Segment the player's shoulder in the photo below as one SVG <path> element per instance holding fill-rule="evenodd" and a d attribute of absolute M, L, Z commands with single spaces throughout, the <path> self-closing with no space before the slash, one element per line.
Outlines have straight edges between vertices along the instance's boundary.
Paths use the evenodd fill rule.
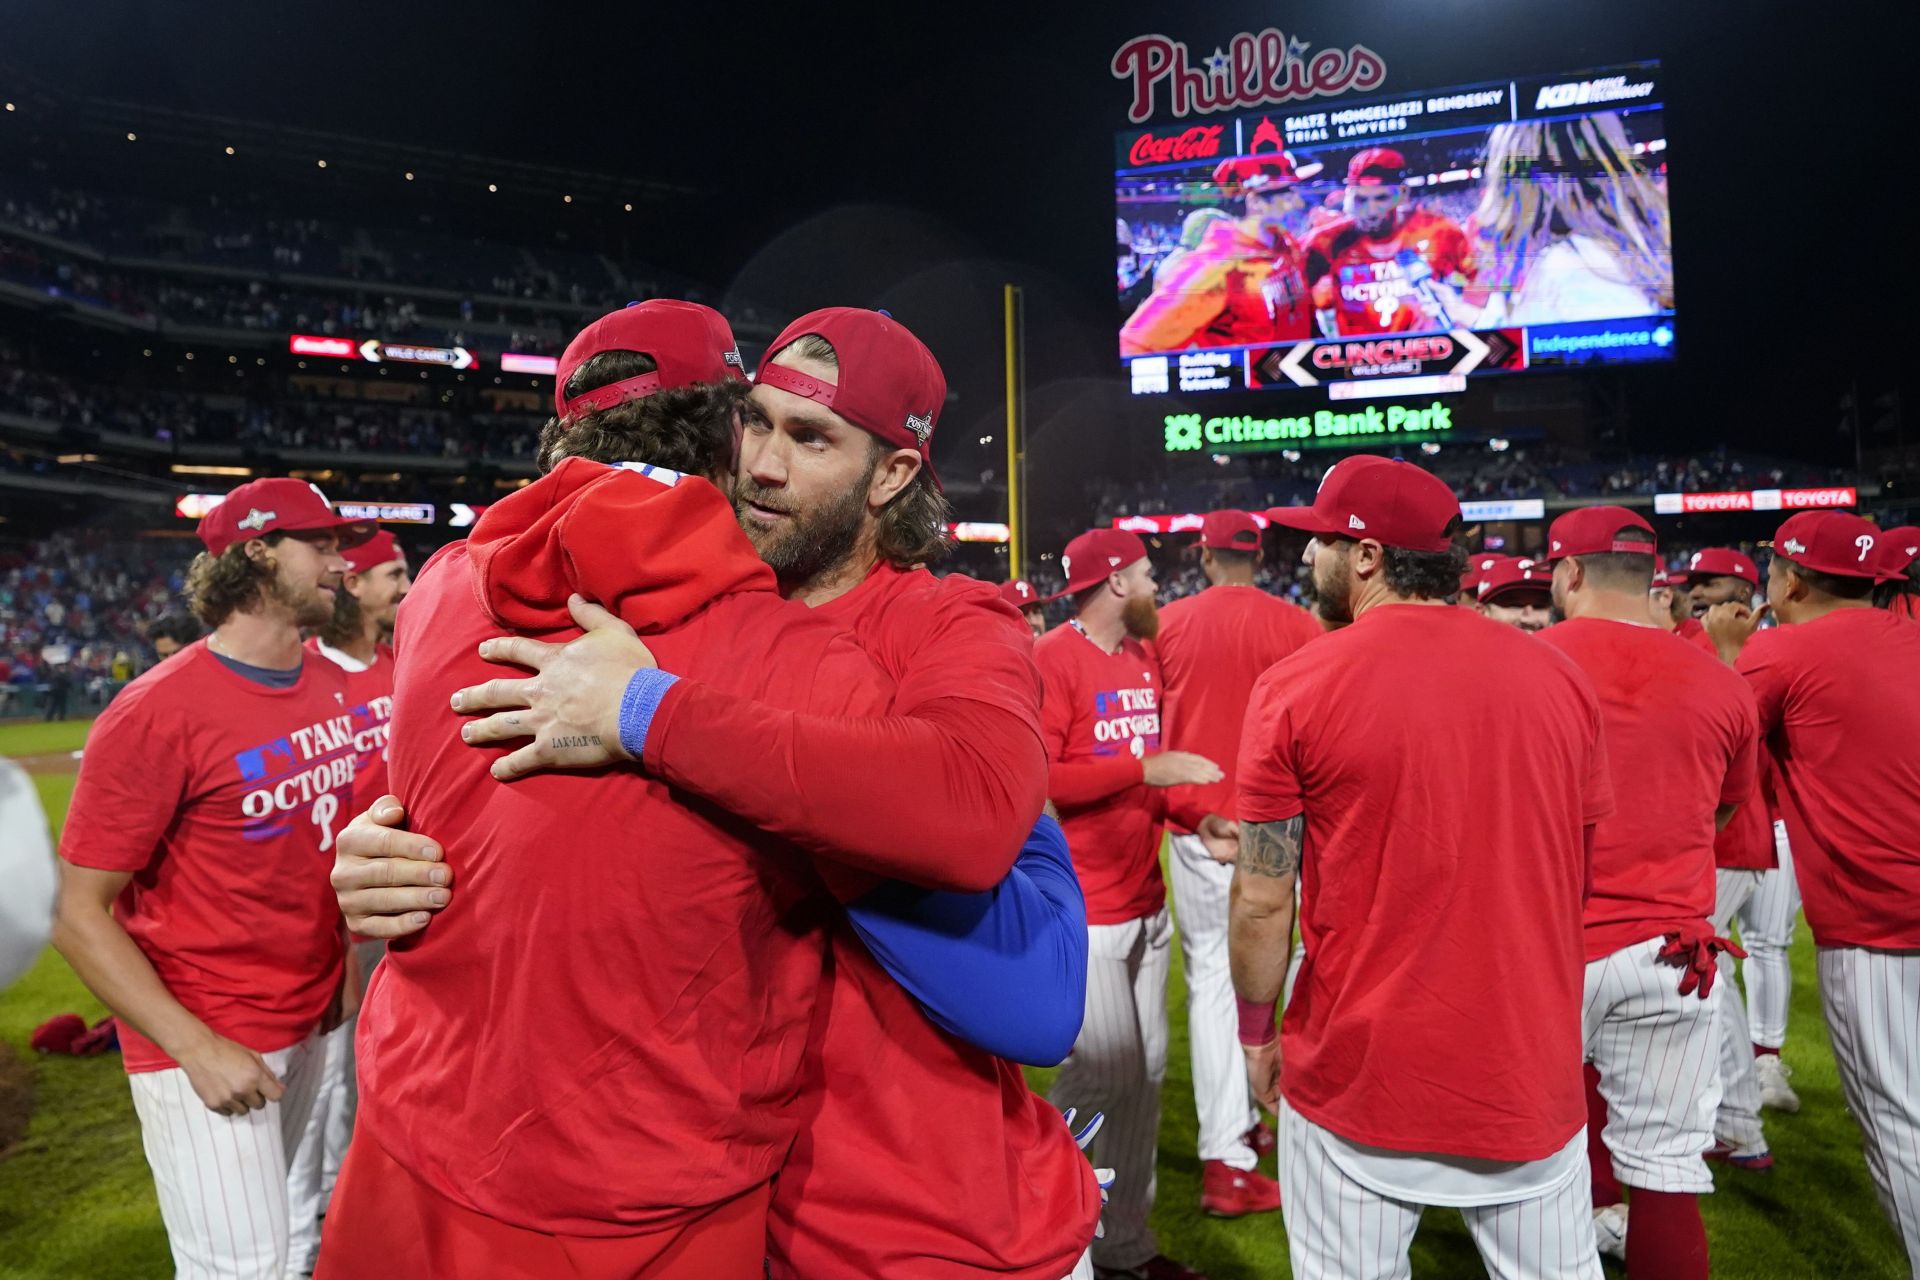
<path fill-rule="evenodd" d="M 1308 236 L 1306 244 L 1309 250 L 1319 250 L 1328 255 L 1349 244 L 1358 236 L 1358 229 L 1352 218 L 1344 215 L 1323 225 Z"/>

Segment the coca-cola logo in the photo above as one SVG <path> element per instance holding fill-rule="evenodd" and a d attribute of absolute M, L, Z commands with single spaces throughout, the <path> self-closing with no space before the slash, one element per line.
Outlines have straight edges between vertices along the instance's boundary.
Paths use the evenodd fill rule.
<path fill-rule="evenodd" d="M 1190 127 L 1180 133 L 1161 136 L 1145 131 L 1135 139 L 1129 150 L 1129 162 L 1138 165 L 1216 158 L 1219 154 L 1224 125 Z"/>
<path fill-rule="evenodd" d="M 1363 44 L 1346 49 L 1326 48 L 1309 54 L 1310 44 L 1296 36 L 1289 38 L 1277 29 L 1268 28 L 1256 33 L 1240 33 L 1196 64 L 1186 44 L 1158 34 L 1139 35 L 1121 46 L 1112 59 L 1111 71 L 1115 78 L 1130 82 L 1132 95 L 1128 119 L 1139 124 L 1154 116 L 1159 85 L 1167 85 L 1168 110 L 1175 118 L 1334 95 L 1353 89 L 1369 90 L 1385 82 L 1386 61 Z"/>

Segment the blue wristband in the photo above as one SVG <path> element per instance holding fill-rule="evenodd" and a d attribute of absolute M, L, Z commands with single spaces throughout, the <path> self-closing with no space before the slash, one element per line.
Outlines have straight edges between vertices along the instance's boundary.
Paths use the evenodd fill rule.
<path fill-rule="evenodd" d="M 667 691 L 680 677 L 654 668 L 644 668 L 634 673 L 624 692 L 620 709 L 619 736 L 622 747 L 636 760 L 642 757 L 648 732 L 659 706 Z"/>

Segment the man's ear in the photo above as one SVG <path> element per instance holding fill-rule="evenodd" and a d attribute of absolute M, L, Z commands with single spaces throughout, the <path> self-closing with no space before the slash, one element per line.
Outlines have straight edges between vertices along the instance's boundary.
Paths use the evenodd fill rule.
<path fill-rule="evenodd" d="M 876 511 L 885 506 L 911 483 L 923 465 L 923 460 L 916 451 L 909 449 L 893 449 L 875 467 L 867 498 L 869 508 Z"/>

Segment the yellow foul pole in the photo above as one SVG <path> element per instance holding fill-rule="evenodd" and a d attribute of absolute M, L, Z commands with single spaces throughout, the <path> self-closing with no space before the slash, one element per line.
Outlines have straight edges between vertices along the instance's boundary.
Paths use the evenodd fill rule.
<path fill-rule="evenodd" d="M 1009 576 L 1016 579 L 1024 576 L 1024 536 L 1020 499 L 1020 461 L 1018 407 L 1017 318 L 1018 287 L 1008 283 L 1003 287 L 1005 360 L 1007 481 L 1007 522 L 1010 530 L 1009 549 Z"/>

